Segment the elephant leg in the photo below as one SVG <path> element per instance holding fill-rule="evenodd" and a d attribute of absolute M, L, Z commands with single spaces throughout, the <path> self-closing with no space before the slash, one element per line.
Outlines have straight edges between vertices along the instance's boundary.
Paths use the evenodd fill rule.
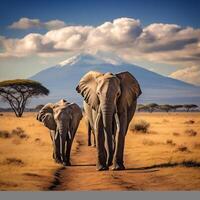
<path fill-rule="evenodd" d="M 103 127 L 101 118 L 99 121 L 100 121 L 100 122 L 96 130 L 96 135 L 95 133 L 97 144 L 97 169 L 98 171 L 107 170 L 108 168 L 106 164 L 107 158 L 106 160 L 107 155 L 106 154 L 106 150 L 104 145 L 105 141 L 104 131 L 102 127 Z"/>
<path fill-rule="evenodd" d="M 91 127 L 89 121 L 87 122 L 88 132 L 88 146 L 91 146 Z"/>
<path fill-rule="evenodd" d="M 66 164 L 67 166 L 71 166 L 70 157 L 71 150 L 72 144 L 72 140 L 68 139 L 70 140 L 67 140 L 66 153 Z"/>
<path fill-rule="evenodd" d="M 96 139 L 95 134 L 92 130 L 93 138 L 93 147 L 96 147 Z"/>
<path fill-rule="evenodd" d="M 120 130 L 118 134 L 116 136 L 115 152 L 114 157 L 114 165 L 113 170 L 124 170 L 125 168 L 123 158 L 124 153 L 125 137 L 127 129 L 127 117 L 125 114 L 122 116 L 120 116 Z"/>
<path fill-rule="evenodd" d="M 64 166 L 66 163 L 66 149 L 65 151 L 67 144 L 66 135 L 64 134 L 60 134 L 60 149 L 61 159 Z"/>
<path fill-rule="evenodd" d="M 108 167 L 112 165 L 113 157 L 113 144 L 112 131 L 111 133 L 107 132 L 106 135 L 107 133 L 106 142 L 107 146 L 106 144 L 107 156 L 108 154 L 107 159 L 107 165 Z"/>
<path fill-rule="evenodd" d="M 57 131 L 57 134 L 55 136 L 55 147 L 56 161 L 57 163 L 61 163 L 61 159 L 60 148 L 60 141 L 59 134 Z"/>
<path fill-rule="evenodd" d="M 56 150 L 55 137 L 55 131 L 54 130 L 50 130 L 50 136 L 52 141 L 53 155 L 52 156 L 55 161 L 56 161 L 57 156 L 56 155 Z"/>

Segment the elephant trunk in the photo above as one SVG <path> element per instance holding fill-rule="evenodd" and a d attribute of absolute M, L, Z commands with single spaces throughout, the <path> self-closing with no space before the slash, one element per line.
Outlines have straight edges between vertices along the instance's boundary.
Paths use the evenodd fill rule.
<path fill-rule="evenodd" d="M 104 128 L 104 132 L 106 136 L 106 140 L 107 148 L 106 147 L 107 155 L 107 164 L 108 166 L 112 165 L 113 155 L 114 151 L 113 144 L 113 137 L 112 139 L 113 131 L 113 124 L 114 110 L 113 105 L 111 106 L 105 105 L 101 107 L 102 115 L 102 120 Z"/>
<path fill-rule="evenodd" d="M 69 137 L 68 133 L 69 131 L 68 127 L 63 125 L 64 124 L 60 124 L 58 128 L 60 140 L 60 152 L 61 158 L 63 163 L 66 163 L 67 161 L 66 153 L 67 149 L 67 141 L 69 141 Z"/>

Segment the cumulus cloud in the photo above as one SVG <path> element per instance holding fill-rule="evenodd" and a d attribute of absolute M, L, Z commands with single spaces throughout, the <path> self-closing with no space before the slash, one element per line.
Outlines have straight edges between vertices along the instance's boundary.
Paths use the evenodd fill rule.
<path fill-rule="evenodd" d="M 184 67 L 189 66 L 199 66 L 200 62 L 200 29 L 195 29 L 191 27 L 184 27 L 174 24 L 168 24 L 156 23 L 143 27 L 140 21 L 132 18 L 122 18 L 116 19 L 110 22 L 106 22 L 98 26 L 66 26 L 61 28 L 65 24 L 57 20 L 43 23 L 36 19 L 31 20 L 26 18 L 22 18 L 17 22 L 10 25 L 14 28 L 19 27 L 24 28 L 33 27 L 49 26 L 48 29 L 54 28 L 53 29 L 44 34 L 31 33 L 20 39 L 8 38 L 3 38 L 1 42 L 4 50 L 0 53 L 0 57 L 7 56 L 14 56 L 19 57 L 34 54 L 41 56 L 45 56 L 55 55 L 60 52 L 61 53 L 65 52 L 78 53 L 85 52 L 94 53 L 99 51 L 112 53 L 117 55 L 122 58 L 131 62 L 141 60 L 171 64 L 180 64 Z M 59 29 L 55 27 L 59 24 Z"/>
<path fill-rule="evenodd" d="M 64 22 L 60 20 L 53 20 L 45 22 L 42 22 L 38 19 L 20 18 L 22 19 L 20 19 L 16 22 L 12 23 L 9 27 L 9 28 L 14 29 L 22 29 L 39 28 L 45 28 L 49 30 L 62 28 L 62 27 L 66 26 L 65 22 Z"/>
<path fill-rule="evenodd" d="M 189 67 L 182 69 L 176 71 L 171 74 L 170 77 L 177 79 L 182 80 L 189 83 L 200 85 L 200 67 L 196 66 L 191 66 L 193 67 Z"/>

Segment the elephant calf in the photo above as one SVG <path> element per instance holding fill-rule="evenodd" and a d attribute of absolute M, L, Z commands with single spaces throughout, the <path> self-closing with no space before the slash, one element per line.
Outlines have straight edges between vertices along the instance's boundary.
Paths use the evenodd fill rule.
<path fill-rule="evenodd" d="M 71 165 L 70 160 L 70 155 L 72 143 L 77 129 L 80 121 L 82 118 L 82 113 L 80 108 L 77 104 L 73 103 L 70 103 L 63 99 L 58 102 L 54 104 L 50 103 L 46 104 L 39 112 L 37 116 L 37 120 L 38 120 L 44 124 L 50 131 L 50 135 L 53 143 L 53 158 L 54 158 L 56 162 L 61 163 L 65 166 L 69 166 Z"/>

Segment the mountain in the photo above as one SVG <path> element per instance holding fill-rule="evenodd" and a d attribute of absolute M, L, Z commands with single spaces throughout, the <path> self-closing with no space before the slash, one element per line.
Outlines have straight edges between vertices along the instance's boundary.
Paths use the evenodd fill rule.
<path fill-rule="evenodd" d="M 38 81 L 45 85 L 50 91 L 50 95 L 47 97 L 37 98 L 32 101 L 32 105 L 43 104 L 47 102 L 55 102 L 61 98 L 65 98 L 70 101 L 75 102 L 82 106 L 82 100 L 81 96 L 77 93 L 75 89 L 81 77 L 86 73 L 91 70 L 103 72 L 109 72 L 116 73 L 124 71 L 128 71 L 134 75 L 139 82 L 143 93 L 142 94 L 139 99 L 139 103 L 147 103 L 154 102 L 163 104 L 166 103 L 172 104 L 191 103 L 200 104 L 200 87 L 167 77 L 161 75 L 138 66 L 122 61 L 118 58 L 109 58 L 89 55 L 87 54 L 80 54 L 64 61 L 54 66 L 41 71 L 30 78 L 30 79 Z"/>

